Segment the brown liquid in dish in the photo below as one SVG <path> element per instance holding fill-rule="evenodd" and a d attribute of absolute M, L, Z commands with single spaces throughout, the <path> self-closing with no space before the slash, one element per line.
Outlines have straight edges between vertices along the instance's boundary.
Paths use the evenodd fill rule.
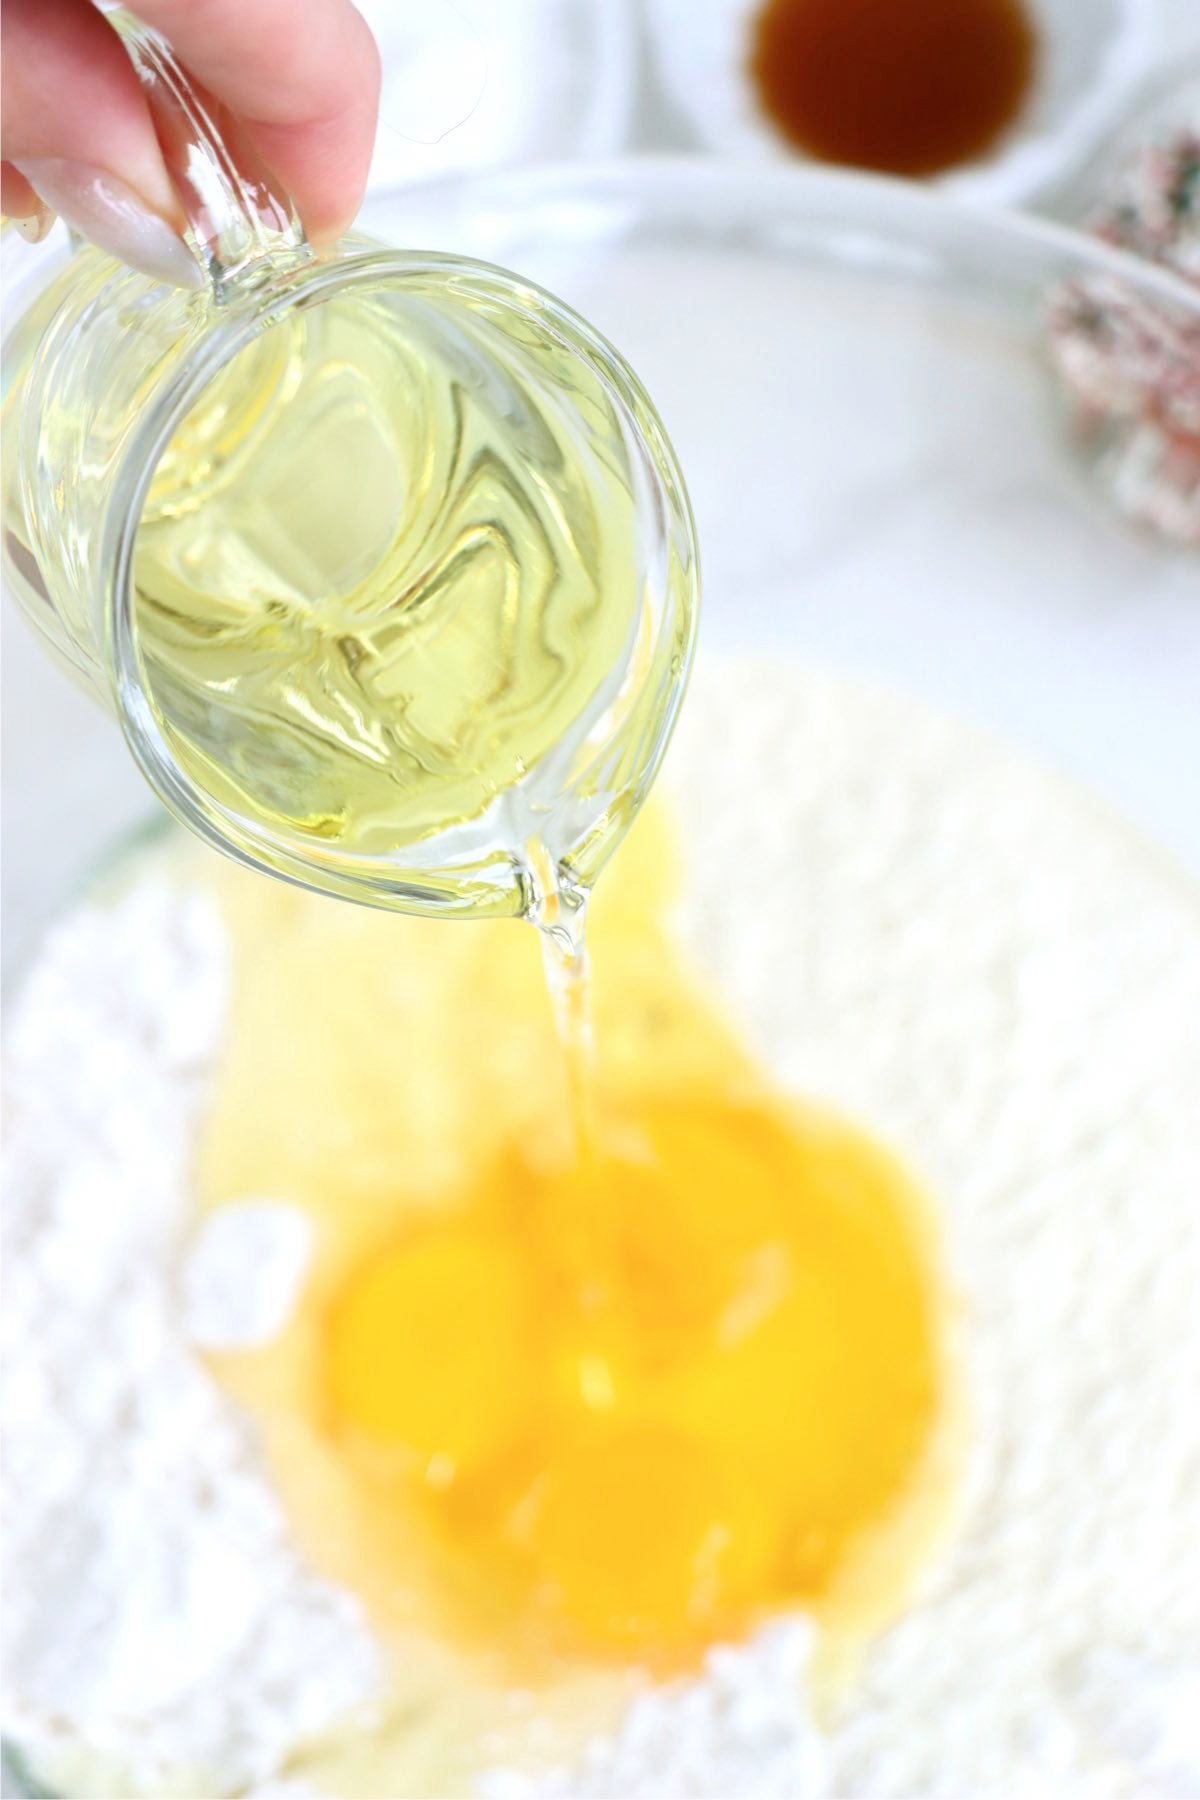
<path fill-rule="evenodd" d="M 973 159 L 990 149 L 1019 111 L 1029 89 L 1035 62 L 1035 37 L 1020 0 L 767 0 L 755 29 L 749 68 L 765 112 L 790 142 L 817 159 L 908 176 L 931 176 Z"/>

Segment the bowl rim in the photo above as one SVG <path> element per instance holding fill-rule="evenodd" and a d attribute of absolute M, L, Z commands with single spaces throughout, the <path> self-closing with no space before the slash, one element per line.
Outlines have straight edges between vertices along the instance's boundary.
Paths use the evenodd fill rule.
<path fill-rule="evenodd" d="M 552 202 L 565 209 L 608 202 L 645 211 L 718 206 L 742 221 L 774 211 L 777 217 L 806 215 L 815 228 L 872 230 L 918 248 L 961 240 L 1000 260 L 1006 248 L 1062 266 L 1062 271 L 1111 276 L 1200 320 L 1200 287 L 1176 272 L 1111 245 L 1088 230 L 1012 206 L 985 203 L 902 178 L 807 164 L 749 165 L 706 154 L 658 152 L 495 169 L 382 187 L 368 194 L 360 218 L 368 233 L 383 207 L 391 209 L 397 227 L 402 227 L 407 206 L 416 206 L 431 215 L 493 211 L 530 214 Z"/>

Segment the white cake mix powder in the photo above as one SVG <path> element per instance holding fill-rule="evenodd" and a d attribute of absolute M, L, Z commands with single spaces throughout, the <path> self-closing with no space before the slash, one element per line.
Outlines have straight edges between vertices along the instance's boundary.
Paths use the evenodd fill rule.
<path fill-rule="evenodd" d="M 715 1651 L 698 1677 L 641 1696 L 613 1734 L 549 1773 L 496 1767 L 479 1784 L 495 1800 L 540 1796 L 1067 1796 L 1200 1796 L 1200 1421 L 1200 902 L 1149 853 L 1048 778 L 909 702 L 796 670 L 720 665 L 696 683 L 668 770 L 693 871 L 680 928 L 782 1080 L 846 1111 L 895 1144 L 941 1201 L 951 1266 L 964 1297 L 975 1449 L 964 1529 L 906 1618 L 875 1647 L 840 1716 L 819 1734 L 802 1699 L 810 1628 L 781 1620 L 744 1648 Z M 309 1245 L 285 1195 L 255 1195 L 197 1233 L 189 1214 L 188 1153 L 219 1051 L 227 978 L 224 933 L 212 904 L 147 874 L 113 904 L 82 907 L 52 931 L 9 1019 L 4 1389 L 8 1554 L 5 1615 L 5 1727 L 42 1758 L 85 1744 L 93 1792 L 310 1795 L 297 1747 L 379 1697 L 383 1666 L 356 1601 L 313 1576 L 292 1546 L 248 1426 L 205 1372 L 194 1344 L 253 1343 L 277 1329 L 302 1288 Z"/>
<path fill-rule="evenodd" d="M 145 1791 L 242 1792 L 274 1775 L 296 1741 L 316 1733 L 374 1690 L 377 1657 L 356 1600 L 316 1580 L 297 1559 L 249 1431 L 189 1346 L 180 1280 L 190 1209 L 188 1174 L 192 1137 L 218 1050 L 226 1003 L 227 959 L 223 928 L 210 902 L 149 878 L 110 907 L 84 907 L 52 930 L 11 1014 L 7 1036 L 3 1431 L 5 1448 L 7 1574 L 3 1615 L 6 1731 L 46 1755 L 78 1739 Z M 270 1264 L 243 1259 L 242 1279 L 250 1288 L 272 1283 Z"/>

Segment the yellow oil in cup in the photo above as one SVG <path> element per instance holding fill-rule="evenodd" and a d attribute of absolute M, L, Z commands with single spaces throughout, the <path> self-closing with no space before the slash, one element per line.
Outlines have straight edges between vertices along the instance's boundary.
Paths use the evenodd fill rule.
<path fill-rule="evenodd" d="M 114 14 L 154 106 L 205 285 L 193 294 L 167 289 L 84 248 L 19 319 L 8 348 L 11 455 L 4 493 L 6 579 L 53 646 L 116 710 L 134 753 L 161 798 L 186 823 L 241 861 L 325 891 L 404 911 L 571 919 L 649 789 L 681 699 L 694 637 L 698 581 L 694 535 L 682 480 L 658 418 L 635 376 L 600 335 L 554 298 L 502 269 L 348 239 L 320 256 L 309 248 L 290 205 L 224 141 L 225 124 L 157 37 L 126 15 Z"/>

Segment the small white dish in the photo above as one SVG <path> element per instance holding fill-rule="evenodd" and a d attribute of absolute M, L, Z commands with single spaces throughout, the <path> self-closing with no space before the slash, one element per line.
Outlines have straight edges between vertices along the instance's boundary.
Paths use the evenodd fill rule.
<path fill-rule="evenodd" d="M 424 0 L 417 6 L 402 0 L 357 0 L 379 44 L 383 69 L 379 126 L 369 185 L 372 192 L 406 181 L 531 161 L 609 155 L 627 144 L 636 84 L 636 50 L 630 0 Z"/>
<path fill-rule="evenodd" d="M 937 178 L 934 185 L 957 196 L 995 206 L 1029 202 L 1090 153 L 1112 123 L 1120 117 L 1160 56 L 1159 0 L 1025 0 L 1039 55 L 1033 87 L 1016 120 L 989 155 Z M 699 8 L 689 0 L 647 0 L 648 39 L 660 86 L 702 148 L 750 161 L 805 161 L 803 153 L 789 143 L 763 112 L 748 68 L 753 36 L 764 0 L 708 0 Z"/>

